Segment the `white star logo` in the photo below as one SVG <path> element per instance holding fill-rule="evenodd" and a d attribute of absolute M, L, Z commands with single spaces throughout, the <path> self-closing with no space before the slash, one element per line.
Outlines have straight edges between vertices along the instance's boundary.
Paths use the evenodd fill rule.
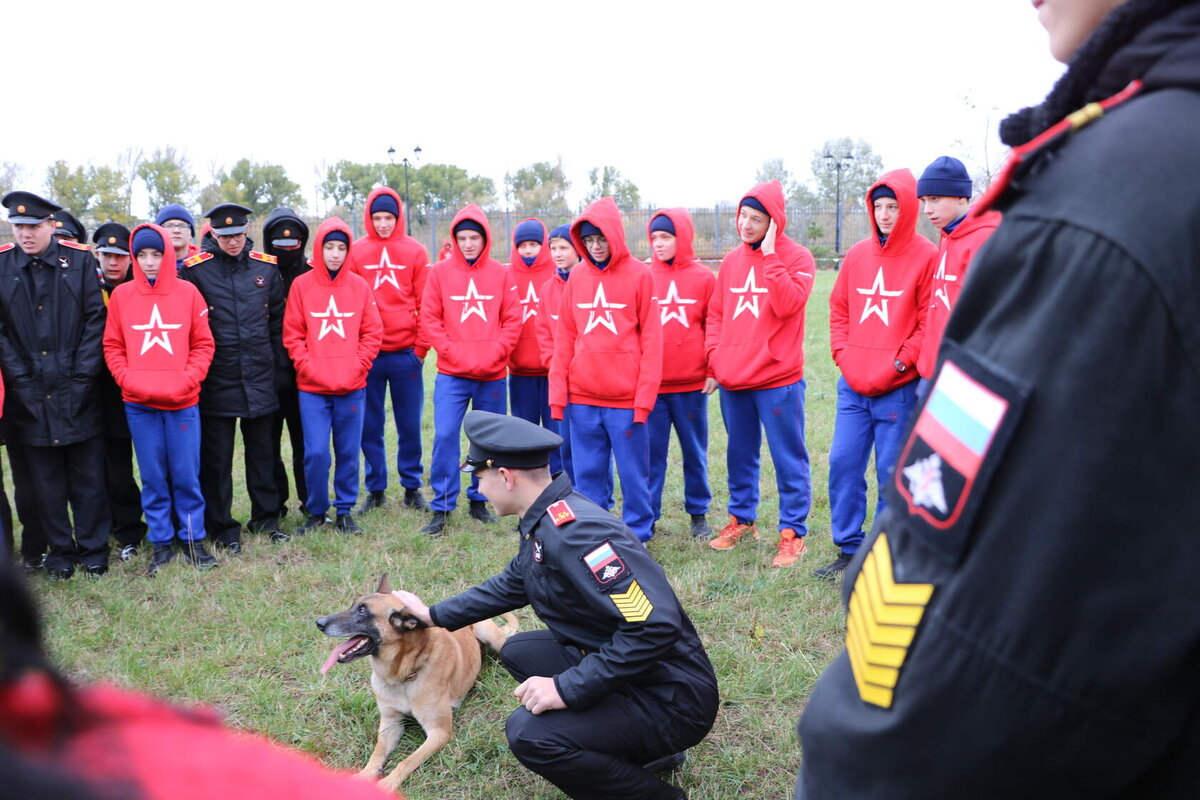
<path fill-rule="evenodd" d="M 386 247 L 382 250 L 380 262 L 373 265 L 364 265 L 362 269 L 375 271 L 375 278 L 373 288 L 377 290 L 382 283 L 391 283 L 399 291 L 400 287 L 395 273 L 408 267 L 402 264 L 392 265 Z"/>
<path fill-rule="evenodd" d="M 530 281 L 525 297 L 520 300 L 522 307 L 522 324 L 531 317 L 537 315 L 537 307 L 539 300 L 534 284 Z"/>
<path fill-rule="evenodd" d="M 676 282 L 672 279 L 669 285 L 665 298 L 659 301 L 661 317 L 661 323 L 664 325 L 673 318 L 686 328 L 690 328 L 684 306 L 698 303 L 697 299 L 684 299 L 679 296 Z M 675 310 L 668 309 L 670 305 L 678 306 Z"/>
<path fill-rule="evenodd" d="M 886 290 L 883 280 L 883 270 L 880 266 L 872 286 L 868 289 L 856 288 L 857 293 L 868 297 L 860 321 L 860 325 L 872 314 L 878 316 L 885 326 L 889 326 L 888 307 L 888 298 L 897 297 L 903 294 L 903 290 L 891 291 Z M 880 297 L 878 303 L 871 301 L 872 297 Z"/>
<path fill-rule="evenodd" d="M 334 332 L 345 340 L 346 336 L 342 319 L 354 316 L 354 312 L 339 312 L 334 295 L 332 293 L 329 298 L 329 304 L 325 312 L 310 312 L 311 316 L 322 320 L 320 332 L 317 338 L 321 340 L 329 333 Z"/>
<path fill-rule="evenodd" d="M 935 509 L 944 514 L 948 512 L 944 489 L 941 479 L 941 469 L 942 461 L 939 455 L 935 453 L 902 469 L 903 473 L 908 482 L 913 504 Z"/>
<path fill-rule="evenodd" d="M 450 300 L 463 301 L 463 306 L 459 323 L 465 322 L 468 316 L 478 315 L 485 324 L 487 320 L 484 301 L 494 299 L 494 296 L 484 296 L 479 294 L 472 278 L 470 278 L 468 288 L 465 295 L 450 296 Z"/>
<path fill-rule="evenodd" d="M 941 300 L 948 311 L 951 307 L 944 283 L 948 283 L 957 282 L 957 276 L 949 275 L 946 274 L 946 253 L 943 253 L 939 266 L 934 277 L 935 281 L 941 282 L 935 292 L 935 297 Z"/>
<path fill-rule="evenodd" d="M 581 303 L 576 305 L 580 308 L 589 310 L 589 318 L 584 331 L 584 335 L 588 334 L 598 325 L 602 325 L 616 335 L 617 331 L 611 309 L 623 309 L 628 304 L 618 303 L 609 303 L 606 298 L 603 283 L 598 283 L 596 293 L 592 303 Z M 604 309 L 602 316 L 597 314 L 596 309 Z"/>
<path fill-rule="evenodd" d="M 749 310 L 757 319 L 759 315 L 758 294 L 768 293 L 768 289 L 756 287 L 754 268 L 751 267 L 745 284 L 740 289 L 731 287 L 731 293 L 737 295 L 744 295 L 739 297 L 732 319 L 736 319 L 744 310 Z"/>
<path fill-rule="evenodd" d="M 154 345 L 160 346 L 169 354 L 173 354 L 168 331 L 181 328 L 182 324 L 164 324 L 156 303 L 152 307 L 152 311 L 148 323 L 141 325 L 130 325 L 134 331 L 144 331 L 144 341 L 139 355 L 143 355 Z M 154 330 L 160 330 L 162 335 L 152 335 Z"/>

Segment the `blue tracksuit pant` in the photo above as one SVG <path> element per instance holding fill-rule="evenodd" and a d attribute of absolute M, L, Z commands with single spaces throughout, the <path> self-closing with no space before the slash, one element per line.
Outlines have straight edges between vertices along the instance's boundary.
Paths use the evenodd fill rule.
<path fill-rule="evenodd" d="M 682 456 L 684 494 L 684 507 L 689 515 L 706 514 L 712 498 L 707 476 L 708 421 L 707 414 L 707 396 L 699 391 L 660 394 L 648 419 L 651 505 L 655 521 L 661 517 L 662 496 L 666 472 L 671 429 L 674 425 Z"/>
<path fill-rule="evenodd" d="M 532 422 L 562 435 L 559 422 L 552 419 L 548 399 L 548 376 L 530 376 L 510 375 L 508 379 L 511 412 L 513 416 Z M 549 465 L 552 475 L 562 471 L 564 464 L 561 449 L 551 452 Z"/>
<path fill-rule="evenodd" d="M 334 460 L 334 506 L 337 514 L 349 514 L 359 494 L 359 459 L 365 411 L 365 388 L 342 395 L 328 395 L 299 391 L 299 400 L 305 444 L 305 475 L 308 493 L 306 507 L 309 514 L 322 515 L 330 509 L 329 478 L 331 463 L 330 442 L 332 438 Z"/>
<path fill-rule="evenodd" d="M 867 485 L 865 474 L 872 448 L 875 452 L 877 485 L 878 492 L 875 517 L 879 517 L 886 508 L 884 488 L 890 477 L 901 448 L 909 414 L 915 403 L 916 382 L 911 382 L 884 395 L 869 397 L 860 394 L 850 387 L 842 377 L 837 382 L 837 411 L 833 439 L 829 455 L 829 490 L 832 537 L 843 553 L 854 554 L 864 538 L 863 526 L 867 508 Z"/>
<path fill-rule="evenodd" d="M 633 422 L 633 410 L 570 404 L 566 412 L 570 419 L 574 463 L 580 492 L 599 504 L 603 504 L 611 487 L 611 461 L 615 460 L 622 491 L 622 520 L 642 542 L 651 538 L 651 526 L 654 520 L 650 505 L 649 476 L 649 447 L 647 425 Z"/>
<path fill-rule="evenodd" d="M 365 487 L 369 492 L 384 491 L 388 482 L 387 461 L 385 449 L 385 396 L 390 388 L 393 417 L 397 431 L 397 445 L 396 466 L 402 487 L 416 490 L 422 486 L 422 449 L 421 430 L 424 396 L 422 365 L 411 349 L 379 352 L 368 375 L 361 450 L 365 461 Z"/>
<path fill-rule="evenodd" d="M 473 409 L 506 414 L 506 379 L 482 381 L 442 374 L 438 374 L 435 381 L 434 398 L 434 439 L 431 467 L 431 484 L 435 494 L 430 507 L 435 511 L 450 511 L 454 509 L 461 487 L 461 426 L 469 405 Z M 487 499 L 477 490 L 478 478 L 473 475 L 466 495 L 472 501 L 483 501 Z"/>
<path fill-rule="evenodd" d="M 205 539 L 204 512 L 205 505 L 200 485 L 200 418 L 198 405 L 172 411 L 151 408 L 143 405 L 125 402 L 125 411 L 141 478 L 141 494 L 143 510 L 148 530 L 145 538 L 153 544 L 167 544 L 177 535 L 183 542 Z M 177 531 L 172 517 L 179 523 Z"/>
<path fill-rule="evenodd" d="M 720 390 L 720 404 L 728 436 L 727 463 L 730 498 L 728 509 L 731 515 L 747 521 L 756 520 L 759 499 L 760 451 L 764 432 L 775 469 L 779 503 L 779 529 L 792 528 L 799 537 L 807 534 L 806 518 L 810 508 L 811 496 L 809 459 L 805 444 L 804 398 L 806 385 L 803 379 L 795 383 L 771 389 L 751 390 Z"/>

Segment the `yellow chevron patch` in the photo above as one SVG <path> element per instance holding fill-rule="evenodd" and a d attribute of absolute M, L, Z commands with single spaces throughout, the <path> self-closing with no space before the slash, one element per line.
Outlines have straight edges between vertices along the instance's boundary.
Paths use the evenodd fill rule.
<path fill-rule="evenodd" d="M 627 622 L 644 622 L 648 617 L 654 608 L 636 580 L 634 580 L 626 592 L 620 594 L 612 593 L 610 597 Z"/>
<path fill-rule="evenodd" d="M 934 589 L 933 584 L 905 584 L 895 582 L 887 534 L 881 532 L 868 555 L 856 580 L 851 598 L 847 624 L 847 650 L 856 684 L 862 701 L 889 709 L 893 700 L 893 692 L 908 651 Z"/>

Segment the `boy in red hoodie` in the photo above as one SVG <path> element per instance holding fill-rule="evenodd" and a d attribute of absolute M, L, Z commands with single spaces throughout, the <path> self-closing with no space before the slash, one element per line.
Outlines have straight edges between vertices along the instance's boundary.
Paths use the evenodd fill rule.
<path fill-rule="evenodd" d="M 915 178 L 909 170 L 903 169 L 884 174 L 867 192 L 866 199 L 875 234 L 849 248 L 830 296 L 830 337 L 833 359 L 843 373 L 837 384 L 837 413 L 829 460 L 829 490 L 832 540 L 841 549 L 835 561 L 813 572 L 814 577 L 833 580 L 844 571 L 863 540 L 867 505 L 867 485 L 864 475 L 874 446 L 878 492 L 876 519 L 885 510 L 884 487 L 898 455 L 906 422 L 914 405 L 917 376 L 915 366 L 922 351 L 931 272 L 938 248 L 916 232 L 919 212 Z"/>
<path fill-rule="evenodd" d="M 546 228 L 540 220 L 530 217 L 514 227 L 510 265 L 522 311 L 522 330 L 509 363 L 509 394 L 512 415 L 543 426 L 558 433 L 559 425 L 551 416 L 548 400 L 548 360 L 543 360 L 539 345 L 537 325 L 539 316 L 544 313 L 539 293 L 555 273 L 555 265 L 548 246 Z M 551 475 L 562 471 L 562 456 L 556 448 L 550 455 Z"/>
<path fill-rule="evenodd" d="M 782 184 L 777 180 L 755 186 L 739 203 L 737 228 L 742 244 L 725 256 L 720 267 L 707 321 L 706 344 L 709 366 L 722 391 L 719 399 L 728 436 L 727 457 L 731 521 L 710 543 L 713 549 L 728 550 L 746 535 L 757 538 L 756 520 L 759 495 L 759 459 L 764 429 L 775 469 L 779 500 L 779 541 L 773 567 L 791 566 L 805 551 L 806 519 L 811 501 L 809 460 L 804 436 L 804 311 L 814 283 L 815 263 L 809 251 L 785 235 L 787 221 Z"/>
<path fill-rule="evenodd" d="M 922 388 L 935 372 L 940 344 L 948 319 L 964 283 L 970 262 L 999 224 L 1001 215 L 994 210 L 968 218 L 973 184 L 963 163 L 954 157 L 940 156 L 926 168 L 917 184 L 917 194 L 931 223 L 942 231 L 936 266 L 931 285 L 931 296 L 925 329 L 925 339 L 917 366 Z"/>
<path fill-rule="evenodd" d="M 648 228 L 652 257 L 651 269 L 658 298 L 663 335 L 663 370 L 659 395 L 649 418 L 650 478 L 651 501 L 656 523 L 660 515 L 671 429 L 674 425 L 682 456 L 685 509 L 691 518 L 691 532 L 694 537 L 707 538 L 712 535 L 705 518 L 711 501 L 707 472 L 708 425 L 706 383 L 710 379 L 705 352 L 705 329 L 709 303 L 715 283 L 715 274 L 695 259 L 693 248 L 693 224 L 686 209 L 675 208 L 662 210 L 651 219 Z"/>
<path fill-rule="evenodd" d="M 550 404 L 555 420 L 569 415 L 573 457 L 579 491 L 601 504 L 606 498 L 605 480 L 611 458 L 615 460 L 623 494 L 622 521 L 645 543 L 654 533 L 649 487 L 649 443 L 645 423 L 657 398 L 662 371 L 662 331 L 653 279 L 647 266 L 630 255 L 620 213 L 613 198 L 603 198 L 590 204 L 569 229 L 576 251 L 586 254 L 563 289 L 550 378 Z"/>
<path fill-rule="evenodd" d="M 295 366 L 305 450 L 306 507 L 309 517 L 296 533 L 307 533 L 330 522 L 326 517 L 329 506 L 330 436 L 336 459 L 334 481 L 337 530 L 344 533 L 362 533 L 350 514 L 359 491 L 359 453 L 363 432 L 365 388 L 368 374 L 382 342 L 383 326 L 371 288 L 365 280 L 346 267 L 351 243 L 349 228 L 337 217 L 322 221 L 314 240 L 311 270 L 295 278 L 288 295 L 282 340 Z"/>
<path fill-rule="evenodd" d="M 487 217 L 479 206 L 470 203 L 455 215 L 451 228 L 454 243 L 451 255 L 429 268 L 420 320 L 422 337 L 437 353 L 437 375 L 434 393 L 434 442 L 430 478 L 434 493 L 431 519 L 421 532 L 439 537 L 461 489 L 460 456 L 461 424 L 468 407 L 506 414 L 506 372 L 511 354 L 522 331 L 521 306 L 510 270 L 490 257 L 491 232 Z M 478 478 L 473 476 L 467 492 L 470 503 L 470 516 L 484 523 L 499 521 L 486 507 L 486 498 L 477 490 Z"/>
<path fill-rule="evenodd" d="M 367 497 L 359 508 L 359 514 L 383 504 L 388 480 L 384 439 L 385 397 L 390 387 L 393 417 L 397 432 L 396 466 L 405 494 L 404 505 L 421 510 L 430 510 L 420 491 L 423 470 L 422 463 L 421 425 L 424 397 L 422 365 L 429 345 L 419 338 L 418 320 L 426 281 L 428 254 L 424 247 L 406 232 L 404 209 L 398 194 L 389 187 L 377 187 L 368 195 L 364 215 L 364 235 L 354 242 L 350 253 L 351 269 L 367 280 L 374 293 L 383 326 L 383 343 L 367 378 L 366 407 L 362 439 Z"/>
<path fill-rule="evenodd" d="M 215 558 L 205 550 L 204 500 L 200 484 L 200 418 L 198 404 L 200 389 L 213 358 L 215 346 L 208 320 L 208 306 L 195 286 L 177 278 L 176 257 L 169 233 L 157 225 L 141 224 L 131 233 L 129 251 L 134 254 L 133 279 L 114 288 L 109 301 L 103 344 L 106 363 L 121 391 L 142 482 L 142 504 L 153 551 L 148 572 L 152 576 L 174 557 L 173 541 L 177 534 L 184 546 L 185 557 L 199 570 L 218 566 Z M 177 533 L 173 526 L 173 515 L 179 526 Z"/>

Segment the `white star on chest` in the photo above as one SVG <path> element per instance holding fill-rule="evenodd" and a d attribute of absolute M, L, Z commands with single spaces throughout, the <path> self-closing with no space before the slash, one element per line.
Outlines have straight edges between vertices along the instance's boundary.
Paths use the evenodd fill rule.
<path fill-rule="evenodd" d="M 141 325 L 130 325 L 131 329 L 138 331 L 144 331 L 144 338 L 142 347 L 139 355 L 143 355 L 153 346 L 160 346 L 169 354 L 173 354 L 168 331 L 181 328 L 183 324 L 167 324 L 163 323 L 157 304 L 153 304 L 148 323 Z M 153 335 L 154 330 L 161 331 L 160 335 Z"/>
<path fill-rule="evenodd" d="M 957 282 L 958 276 L 946 274 L 946 253 L 943 253 L 939 266 L 935 274 L 934 279 L 939 284 L 935 292 L 935 297 L 941 300 L 945 306 L 947 310 L 950 310 L 950 303 L 946 289 L 945 284 Z"/>
<path fill-rule="evenodd" d="M 532 280 L 528 285 L 525 297 L 520 300 L 522 307 L 522 324 L 531 317 L 537 315 L 537 309 L 539 298 Z"/>
<path fill-rule="evenodd" d="M 487 322 L 486 311 L 484 307 L 484 301 L 494 299 L 494 296 L 485 296 L 479 294 L 472 278 L 470 278 L 466 294 L 457 296 L 450 296 L 451 300 L 463 302 L 460 319 L 460 323 L 465 322 L 468 316 L 475 315 L 479 316 L 483 322 Z"/>
<path fill-rule="evenodd" d="M 684 328 L 691 328 L 687 318 L 685 306 L 695 304 L 699 300 L 681 298 L 675 281 L 671 280 L 665 298 L 659 301 L 661 317 L 661 322 L 664 326 L 669 320 L 677 320 Z M 677 306 L 673 311 L 669 306 Z"/>
<path fill-rule="evenodd" d="M 732 319 L 736 319 L 743 311 L 748 310 L 758 319 L 759 313 L 758 294 L 765 294 L 769 290 L 765 288 L 758 288 L 756 284 L 754 268 L 751 267 L 744 285 L 740 288 L 730 288 L 731 293 L 739 296 Z"/>
<path fill-rule="evenodd" d="M 898 297 L 903 294 L 903 290 L 891 291 L 885 289 L 883 277 L 883 269 L 881 265 L 870 288 L 864 289 L 858 287 L 856 291 L 867 298 L 860 321 L 860 325 L 872 314 L 878 316 L 885 326 L 889 326 L 888 307 L 888 298 Z M 879 298 L 877 303 L 872 301 L 873 296 Z"/>
<path fill-rule="evenodd" d="M 320 341 L 329 333 L 334 332 L 345 340 L 346 336 L 344 329 L 343 319 L 354 316 L 354 312 L 339 312 L 334 295 L 330 294 L 328 308 L 323 312 L 310 312 L 311 316 L 321 319 L 321 328 L 317 337 Z"/>
<path fill-rule="evenodd" d="M 399 292 L 400 288 L 396 275 L 398 271 L 406 269 L 407 265 L 399 264 L 394 266 L 391 262 L 386 247 L 382 249 L 379 263 L 372 265 L 364 265 L 363 269 L 376 272 L 373 289 L 378 289 L 382 283 L 391 283 Z"/>
<path fill-rule="evenodd" d="M 615 322 L 612 316 L 612 309 L 623 309 L 628 304 L 620 303 L 609 303 L 606 298 L 603 283 L 598 283 L 594 298 L 591 303 L 581 303 L 577 304 L 579 308 L 589 310 L 589 318 L 585 327 L 584 335 L 588 334 L 598 325 L 602 325 L 616 335 L 617 331 Z M 597 309 L 604 309 L 600 314 Z"/>

